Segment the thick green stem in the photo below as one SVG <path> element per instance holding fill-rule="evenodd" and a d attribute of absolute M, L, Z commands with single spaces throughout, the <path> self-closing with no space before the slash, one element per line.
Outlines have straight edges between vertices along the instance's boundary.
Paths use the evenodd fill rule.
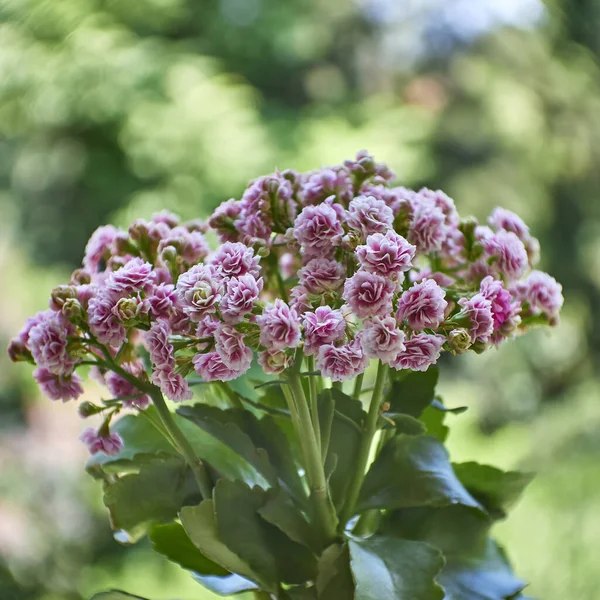
<path fill-rule="evenodd" d="M 354 388 L 352 396 L 353 398 L 358 400 L 360 397 L 363 382 L 364 378 L 364 373 L 361 373 L 356 377 L 355 382 Z"/>
<path fill-rule="evenodd" d="M 300 367 L 302 362 L 302 351 L 298 350 L 294 367 L 286 372 L 297 411 L 299 431 L 296 432 L 304 442 L 305 458 L 305 467 L 311 493 L 311 497 L 314 503 L 315 513 L 324 536 L 324 542 L 329 543 L 335 539 L 336 533 L 337 520 L 333 506 L 329 497 L 327 482 L 318 441 L 315 434 L 307 401 L 299 374 Z"/>
<path fill-rule="evenodd" d="M 176 444 L 179 451 L 183 456 L 190 467 L 198 484 L 203 499 L 209 499 L 212 495 L 212 484 L 204 465 L 201 460 L 197 457 L 195 452 L 185 436 L 175 422 L 166 404 L 161 391 L 155 386 L 151 386 L 149 390 L 149 394 L 155 406 L 159 416 L 165 428 L 173 440 Z"/>
<path fill-rule="evenodd" d="M 340 526 L 344 528 L 348 520 L 353 516 L 361 487 L 364 479 L 370 453 L 372 442 L 377 429 L 377 424 L 379 416 L 387 370 L 387 366 L 380 361 L 378 367 L 375 385 L 358 453 L 355 469 L 350 482 L 347 494 L 347 499 L 340 517 Z"/>
<path fill-rule="evenodd" d="M 314 375 L 309 375 L 309 386 L 310 408 L 314 433 L 319 447 L 319 452 L 321 452 L 321 438 L 319 414 L 318 399 L 317 395 L 316 378 Z M 307 369 L 311 374 L 314 370 L 315 366 L 313 356 L 306 358 L 307 362 Z"/>

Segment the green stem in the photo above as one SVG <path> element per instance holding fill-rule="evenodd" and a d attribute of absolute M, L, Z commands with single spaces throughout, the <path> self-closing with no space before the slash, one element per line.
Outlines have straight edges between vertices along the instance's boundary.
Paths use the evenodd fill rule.
<path fill-rule="evenodd" d="M 342 391 L 343 389 L 343 383 L 340 381 L 336 381 L 332 382 L 332 389 L 336 389 Z"/>
<path fill-rule="evenodd" d="M 319 520 L 324 536 L 324 541 L 329 544 L 335 538 L 337 521 L 329 496 L 327 483 L 318 442 L 313 428 L 309 409 L 300 378 L 298 374 L 303 357 L 302 350 L 298 350 L 294 367 L 286 372 L 297 411 L 299 428 L 297 432 L 301 440 L 304 440 L 305 450 L 305 467 L 315 509 L 315 515 Z"/>
<path fill-rule="evenodd" d="M 243 409 L 244 407 L 237 393 L 231 388 L 227 382 L 217 382 L 219 386 L 225 393 L 229 399 L 231 403 L 233 408 Z"/>
<path fill-rule="evenodd" d="M 340 526 L 344 527 L 349 519 L 353 516 L 361 487 L 364 479 L 370 453 L 372 442 L 377 429 L 377 424 L 379 416 L 387 370 L 387 365 L 379 361 L 374 391 L 371 401 L 359 450 L 355 469 L 347 491 L 347 499 L 340 517 Z"/>
<path fill-rule="evenodd" d="M 155 406 L 161 420 L 165 428 L 176 444 L 179 450 L 192 470 L 200 490 L 203 499 L 209 499 L 212 495 L 212 484 L 202 461 L 197 457 L 195 452 L 185 436 L 175 422 L 166 404 L 161 391 L 155 386 L 151 386 L 149 394 Z"/>
<path fill-rule="evenodd" d="M 355 382 L 354 388 L 352 396 L 353 398 L 358 400 L 360 396 L 363 382 L 364 378 L 364 373 L 361 373 L 356 377 Z"/>
<path fill-rule="evenodd" d="M 314 433 L 316 438 L 319 449 L 321 453 L 321 438 L 319 414 L 318 400 L 316 382 L 316 377 L 311 375 L 309 378 L 309 388 L 310 408 Z M 307 369 L 309 372 L 313 372 L 315 367 L 314 362 L 314 356 L 306 357 L 307 363 Z"/>

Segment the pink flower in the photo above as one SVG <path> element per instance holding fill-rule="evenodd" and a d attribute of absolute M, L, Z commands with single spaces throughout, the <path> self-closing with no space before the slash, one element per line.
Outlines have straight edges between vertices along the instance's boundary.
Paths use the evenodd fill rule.
<path fill-rule="evenodd" d="M 515 233 L 522 242 L 527 243 L 531 237 L 529 229 L 525 223 L 518 215 L 511 211 L 497 206 L 493 211 L 488 220 L 489 225 L 496 230 L 503 230 Z"/>
<path fill-rule="evenodd" d="M 401 352 L 405 349 L 404 343 L 405 335 L 398 327 L 395 319 L 390 316 L 385 317 L 374 317 L 364 321 L 364 329 L 359 332 L 359 335 L 365 355 L 371 358 L 377 358 L 388 364 Z"/>
<path fill-rule="evenodd" d="M 214 338 L 215 333 L 220 326 L 221 326 L 221 322 L 215 317 L 211 315 L 207 315 L 198 323 L 196 331 L 196 337 L 202 339 Z M 205 343 L 203 345 L 203 349 L 209 345 Z"/>
<path fill-rule="evenodd" d="M 278 375 L 285 371 L 293 362 L 293 358 L 284 352 L 279 351 L 266 350 L 258 353 L 258 363 L 266 374 Z"/>
<path fill-rule="evenodd" d="M 164 249 L 170 246 L 175 248 L 178 255 L 183 261 L 189 265 L 194 264 L 208 256 L 209 248 L 204 235 L 199 231 L 190 231 L 185 227 L 174 227 L 160 242 L 158 248 L 159 256 Z"/>
<path fill-rule="evenodd" d="M 432 335 L 424 333 L 419 333 L 404 342 L 405 348 L 402 352 L 397 355 L 390 365 L 397 370 L 409 369 L 415 371 L 426 371 L 430 366 L 435 364 L 439 358 L 442 347 L 445 341 L 445 337 L 441 335 Z"/>
<path fill-rule="evenodd" d="M 252 274 L 246 274 L 238 277 L 234 277 L 229 280 L 226 285 L 226 291 L 220 306 L 220 311 L 224 321 L 228 323 L 235 324 L 241 322 L 247 314 L 251 312 L 259 298 L 260 293 L 263 287 L 263 278 L 256 279 Z"/>
<path fill-rule="evenodd" d="M 290 291 L 290 306 L 297 314 L 301 315 L 308 311 L 312 310 L 312 303 L 307 289 L 301 285 L 293 287 Z"/>
<path fill-rule="evenodd" d="M 302 201 L 304 205 L 321 203 L 331 196 L 336 196 L 343 203 L 348 203 L 353 195 L 353 186 L 347 170 L 343 168 L 325 168 L 309 174 L 308 178 L 303 186 Z"/>
<path fill-rule="evenodd" d="M 520 321 L 519 313 L 521 309 L 520 304 L 514 301 L 510 292 L 504 288 L 502 281 L 493 279 L 493 277 L 489 276 L 483 279 L 480 286 L 480 293 L 490 301 L 494 324 L 494 332 L 501 331 L 508 333 L 514 330 Z"/>
<path fill-rule="evenodd" d="M 441 250 L 443 243 L 447 236 L 446 217 L 443 210 L 430 201 L 417 196 L 418 200 L 411 202 L 412 212 L 408 236 L 408 240 L 415 245 L 420 253 L 427 254 L 432 252 Z"/>
<path fill-rule="evenodd" d="M 316 361 L 316 366 L 321 372 L 322 376 L 328 377 L 334 381 L 340 381 L 352 378 L 363 372 L 369 364 L 369 359 L 365 356 L 359 339 L 355 340 L 347 344 L 337 347 L 332 344 L 323 345 L 319 349 Z"/>
<path fill-rule="evenodd" d="M 215 381 L 227 381 L 235 379 L 242 375 L 246 371 L 242 371 L 229 368 L 223 361 L 222 357 L 216 352 L 210 352 L 206 354 L 198 354 L 193 358 L 193 362 L 196 373 L 206 382 Z"/>
<path fill-rule="evenodd" d="M 345 273 L 343 265 L 335 261 L 322 258 L 316 258 L 311 260 L 303 267 L 298 272 L 299 282 L 310 294 L 318 294 L 324 292 L 334 291 L 338 289 L 343 285 L 345 277 Z"/>
<path fill-rule="evenodd" d="M 101 433 L 91 428 L 85 429 L 79 439 L 88 447 L 89 452 L 93 455 L 102 452 L 108 455 L 117 455 L 123 446 L 122 438 L 116 433 Z"/>
<path fill-rule="evenodd" d="M 156 370 L 173 370 L 175 365 L 174 349 L 172 345 L 169 341 L 170 328 L 168 322 L 163 319 L 161 319 L 154 322 L 149 330 L 145 335 L 145 340 L 152 364 Z"/>
<path fill-rule="evenodd" d="M 271 350 L 282 350 L 289 348 L 297 347 L 300 341 L 300 331 L 298 315 L 295 310 L 290 308 L 283 300 L 277 298 L 273 304 L 268 304 L 264 309 L 262 315 L 257 316 L 257 322 L 261 329 L 260 336 L 260 344 Z"/>
<path fill-rule="evenodd" d="M 223 324 L 215 331 L 216 350 L 224 364 L 232 370 L 246 372 L 250 367 L 253 356 L 252 350 L 245 345 L 244 340 L 244 336 L 232 327 L 231 325 Z"/>
<path fill-rule="evenodd" d="M 154 384 L 159 386 L 163 394 L 165 394 L 171 401 L 180 402 L 189 400 L 193 397 L 193 393 L 189 388 L 187 381 L 179 374 L 170 369 L 165 369 L 163 370 L 155 371 L 152 376 L 152 380 Z"/>
<path fill-rule="evenodd" d="M 522 301 L 528 303 L 530 309 L 533 314 L 542 314 L 548 317 L 552 324 L 557 324 L 560 311 L 564 303 L 564 298 L 562 292 L 562 286 L 552 277 L 548 274 L 540 271 L 535 270 L 523 281 L 516 284 L 516 293 L 518 298 Z"/>
<path fill-rule="evenodd" d="M 135 386 L 126 379 L 113 371 L 109 371 L 104 378 L 106 386 L 114 398 L 122 398 L 140 395 L 138 398 L 130 398 L 122 403 L 127 407 L 136 407 L 140 409 L 146 409 L 150 402 L 150 397 L 142 394 L 140 389 Z M 121 365 L 125 370 L 135 376 L 139 376 L 144 369 L 143 364 L 139 362 Z"/>
<path fill-rule="evenodd" d="M 372 196 L 358 196 L 350 202 L 346 216 L 346 224 L 352 229 L 361 232 L 362 240 L 371 234 L 378 233 L 385 233 L 393 226 L 394 216 L 392 209 L 382 201 Z"/>
<path fill-rule="evenodd" d="M 154 223 L 163 223 L 167 225 L 172 228 L 176 227 L 180 221 L 179 217 L 175 214 L 165 209 L 160 211 L 152 214 L 151 221 Z"/>
<path fill-rule="evenodd" d="M 304 349 L 304 353 L 308 356 L 315 354 L 322 345 L 329 344 L 341 340 L 345 334 L 346 322 L 341 311 L 332 309 L 328 306 L 320 306 L 313 312 L 306 312 L 303 316 L 304 338 L 305 342 Z"/>
<path fill-rule="evenodd" d="M 445 224 L 450 227 L 455 228 L 458 226 L 460 218 L 453 199 L 446 195 L 443 191 L 439 190 L 434 191 L 427 188 L 422 188 L 418 193 L 419 197 L 429 200 L 431 204 L 441 211 L 444 215 L 445 219 Z"/>
<path fill-rule="evenodd" d="M 253 249 L 241 243 L 233 242 L 225 242 L 210 259 L 210 263 L 219 269 L 224 277 L 239 277 L 243 275 L 249 274 L 256 278 L 259 276 L 260 270 L 259 263 L 260 257 L 255 255 Z"/>
<path fill-rule="evenodd" d="M 126 296 L 141 291 L 148 292 L 152 289 L 153 283 L 153 278 L 152 265 L 144 261 L 140 258 L 133 258 L 127 262 L 124 266 L 109 275 L 106 284 L 107 289 L 111 292 L 122 296 Z"/>
<path fill-rule="evenodd" d="M 68 354 L 68 336 L 73 333 L 73 327 L 61 314 L 50 311 L 44 318 L 29 331 L 28 340 L 28 347 L 37 366 L 43 368 L 56 375 L 67 375 L 71 373 L 76 363 L 75 359 Z"/>
<path fill-rule="evenodd" d="M 115 346 L 119 345 L 127 338 L 127 332 L 113 311 L 116 303 L 115 298 L 104 288 L 89 300 L 88 311 L 88 323 L 91 331 L 96 337 L 100 343 Z"/>
<path fill-rule="evenodd" d="M 217 232 L 221 243 L 229 241 L 233 242 L 238 241 L 239 235 L 234 223 L 239 217 L 243 207 L 241 202 L 231 199 L 224 202 L 219 206 L 215 210 L 208 221 L 209 227 Z"/>
<path fill-rule="evenodd" d="M 330 256 L 334 247 L 339 245 L 343 231 L 337 212 L 329 204 L 322 204 L 315 206 L 306 206 L 295 220 L 293 232 L 294 237 L 304 249 L 306 255 L 312 257 Z"/>
<path fill-rule="evenodd" d="M 392 281 L 381 276 L 362 270 L 358 270 L 351 278 L 347 279 L 344 286 L 343 297 L 351 308 L 355 315 L 360 318 L 364 318 L 370 316 L 383 316 L 390 313 L 392 306 L 392 297 L 396 288 L 396 284 Z"/>
<path fill-rule="evenodd" d="M 279 267 L 281 271 L 284 278 L 289 278 L 293 277 L 297 274 L 300 263 L 298 259 L 297 255 L 290 252 L 285 252 L 279 259 Z"/>
<path fill-rule="evenodd" d="M 448 304 L 445 299 L 445 292 L 436 282 L 431 279 L 425 279 L 421 283 L 417 283 L 403 293 L 399 300 L 396 318 L 401 324 L 405 319 L 412 330 L 421 330 L 427 328 L 435 329 L 443 322 Z"/>
<path fill-rule="evenodd" d="M 495 270 L 509 281 L 517 279 L 522 276 L 528 266 L 528 255 L 525 246 L 515 233 L 500 230 L 491 237 L 484 240 L 483 243 L 484 249 L 488 257 L 493 257 L 497 260 L 492 265 Z"/>
<path fill-rule="evenodd" d="M 214 265 L 204 265 L 198 264 L 183 274 L 178 278 L 176 289 L 182 308 L 192 321 L 198 322 L 204 315 L 216 312 L 216 306 L 221 301 L 223 290 L 222 274 Z"/>
<path fill-rule="evenodd" d="M 469 325 L 469 332 L 473 343 L 477 340 L 487 342 L 494 329 L 494 318 L 492 310 L 492 302 L 480 293 L 470 298 L 461 298 L 458 303 L 462 308 L 460 315 L 465 315 Z"/>
<path fill-rule="evenodd" d="M 66 402 L 70 400 L 75 400 L 82 395 L 84 391 L 82 386 L 83 380 L 75 373 L 68 375 L 59 375 L 52 373 L 44 368 L 39 367 L 34 371 L 33 376 L 40 388 L 43 394 L 52 400 L 62 400 L 62 402 Z"/>
<path fill-rule="evenodd" d="M 175 305 L 177 304 L 177 296 L 174 285 L 167 283 L 161 283 L 154 287 L 147 299 L 150 307 L 150 312 L 154 318 L 168 318 L 173 314 Z"/>
<path fill-rule="evenodd" d="M 83 267 L 93 273 L 97 272 L 102 260 L 106 261 L 110 255 L 112 245 L 119 231 L 118 229 L 111 225 L 108 225 L 100 227 L 93 232 L 86 246 L 83 262 Z"/>
<path fill-rule="evenodd" d="M 409 270 L 412 266 L 412 261 L 415 254 L 416 248 L 405 239 L 392 230 L 385 234 L 377 233 L 368 236 L 366 244 L 356 247 L 356 254 L 360 264 L 367 271 L 387 277 L 397 277 L 402 272 Z"/>

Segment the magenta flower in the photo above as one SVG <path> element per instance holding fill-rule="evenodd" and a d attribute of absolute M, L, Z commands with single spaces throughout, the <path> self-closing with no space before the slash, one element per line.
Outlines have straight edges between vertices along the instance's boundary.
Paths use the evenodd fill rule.
<path fill-rule="evenodd" d="M 365 355 L 371 358 L 377 358 L 384 362 L 389 364 L 400 353 L 405 349 L 404 343 L 405 335 L 403 331 L 398 328 L 396 320 L 390 316 L 385 317 L 374 317 L 364 321 L 364 328 L 359 333 L 359 335 Z"/>
<path fill-rule="evenodd" d="M 301 315 L 308 311 L 312 311 L 312 304 L 308 290 L 303 286 L 299 285 L 294 287 L 290 290 L 290 306 L 297 314 Z"/>
<path fill-rule="evenodd" d="M 351 179 L 347 170 L 343 168 L 325 168 L 309 174 L 303 186 L 302 197 L 302 203 L 305 205 L 311 205 L 321 203 L 331 196 L 336 196 L 340 202 L 347 204 L 351 199 L 353 195 L 353 188 Z"/>
<path fill-rule="evenodd" d="M 396 289 L 396 283 L 379 275 L 362 270 L 360 270 L 351 277 L 347 279 L 344 286 L 343 297 L 351 308 L 355 315 L 360 318 L 372 316 L 383 316 L 390 313 L 392 309 L 392 297 Z"/>
<path fill-rule="evenodd" d="M 222 357 L 216 352 L 210 352 L 206 354 L 198 354 L 193 358 L 193 362 L 196 373 L 201 377 L 204 382 L 219 381 L 227 381 L 235 379 L 244 374 L 245 370 L 237 370 L 229 368 L 223 361 Z"/>
<path fill-rule="evenodd" d="M 142 394 L 141 390 L 120 375 L 110 370 L 104 378 L 106 386 L 114 398 L 122 398 L 129 397 L 122 403 L 127 407 L 136 407 L 143 410 L 149 405 L 150 401 L 149 396 Z M 139 362 L 121 365 L 126 371 L 137 377 L 141 374 L 144 369 L 142 362 Z M 137 398 L 130 398 L 133 396 L 140 396 Z"/>
<path fill-rule="evenodd" d="M 233 242 L 225 242 L 211 258 L 209 263 L 217 267 L 224 277 L 239 277 L 243 275 L 249 274 L 256 278 L 259 276 L 260 270 L 259 262 L 260 257 L 255 255 L 253 249 L 241 243 Z"/>
<path fill-rule="evenodd" d="M 151 264 L 142 260 L 141 258 L 134 258 L 126 262 L 124 266 L 110 274 L 106 283 L 107 290 L 118 295 L 123 297 L 140 291 L 149 292 L 153 286 L 153 272 Z"/>
<path fill-rule="evenodd" d="M 329 204 L 322 204 L 315 206 L 306 206 L 295 220 L 293 232 L 294 237 L 304 249 L 306 257 L 326 257 L 330 256 L 334 247 L 339 245 L 343 231 L 337 212 Z"/>
<path fill-rule="evenodd" d="M 492 310 L 492 302 L 487 298 L 483 294 L 479 293 L 470 298 L 461 298 L 458 303 L 463 308 L 459 314 L 464 316 L 468 323 L 469 331 L 473 343 L 477 340 L 487 342 L 494 329 L 494 318 Z"/>
<path fill-rule="evenodd" d="M 520 304 L 515 302 L 510 292 L 504 288 L 502 281 L 497 280 L 490 276 L 483 278 L 480 287 L 480 293 L 490 301 L 494 325 L 494 332 L 502 330 L 505 334 L 514 330 L 520 321 L 519 313 L 521 309 Z"/>
<path fill-rule="evenodd" d="M 222 274 L 219 269 L 212 265 L 203 265 L 199 264 L 182 274 L 177 281 L 176 291 L 183 310 L 192 321 L 198 322 L 204 315 L 216 312 L 216 306 L 221 301 L 223 290 Z"/>
<path fill-rule="evenodd" d="M 446 195 L 443 191 L 439 190 L 434 191 L 427 188 L 423 188 L 417 193 L 418 197 L 427 200 L 444 214 L 446 225 L 452 228 L 456 228 L 458 225 L 460 220 L 458 212 L 456 209 L 453 199 Z"/>
<path fill-rule="evenodd" d="M 68 336 L 73 333 L 73 327 L 60 313 L 50 312 L 28 332 L 28 347 L 37 366 L 43 368 L 56 375 L 67 375 L 71 373 L 76 363 L 75 359 L 68 354 Z"/>
<path fill-rule="evenodd" d="M 83 267 L 92 273 L 96 273 L 102 260 L 107 261 L 110 255 L 112 245 L 119 231 L 118 229 L 111 225 L 108 225 L 100 227 L 93 232 L 86 246 L 83 262 Z"/>
<path fill-rule="evenodd" d="M 293 358 L 284 352 L 280 351 L 265 350 L 258 353 L 258 363 L 266 374 L 274 375 L 278 375 L 285 371 L 293 362 Z"/>
<path fill-rule="evenodd" d="M 235 324 L 241 322 L 247 314 L 251 312 L 259 298 L 260 293 L 263 287 L 263 278 L 256 279 L 252 274 L 246 274 L 238 277 L 231 278 L 226 285 L 226 291 L 220 305 L 220 311 L 224 321 L 231 324 Z"/>
<path fill-rule="evenodd" d="M 171 400 L 175 402 L 181 402 L 192 399 L 193 395 L 186 380 L 181 375 L 176 373 L 171 369 L 162 369 L 164 370 L 155 371 L 152 376 L 152 382 L 159 387 L 164 395 Z"/>
<path fill-rule="evenodd" d="M 491 237 L 487 238 L 483 242 L 484 249 L 488 257 L 493 257 L 495 261 L 492 266 L 498 273 L 510 281 L 516 280 L 523 275 L 528 266 L 529 260 L 525 246 L 515 233 L 500 230 Z"/>
<path fill-rule="evenodd" d="M 536 270 L 531 272 L 525 280 L 516 284 L 516 293 L 518 298 L 522 301 L 528 303 L 530 311 L 534 314 L 542 314 L 548 317 L 552 324 L 557 324 L 560 311 L 564 303 L 564 298 L 562 292 L 562 286 L 552 277 L 549 274 Z"/>
<path fill-rule="evenodd" d="M 398 370 L 409 369 L 415 371 L 425 371 L 431 366 L 437 363 L 441 353 L 442 347 L 445 341 L 445 337 L 441 335 L 432 335 L 424 333 L 419 333 L 404 341 L 405 349 L 394 358 L 389 365 Z"/>
<path fill-rule="evenodd" d="M 304 338 L 304 353 L 308 356 L 316 354 L 321 346 L 341 340 L 344 336 L 346 326 L 346 322 L 341 311 L 332 309 L 328 306 L 322 306 L 317 308 L 314 312 L 306 312 L 303 316 Z"/>
<path fill-rule="evenodd" d="M 252 350 L 245 345 L 244 340 L 244 336 L 236 330 L 231 325 L 223 324 L 215 331 L 215 339 L 216 343 L 215 348 L 221 359 L 226 366 L 232 370 L 246 372 L 250 367 L 253 356 Z"/>
<path fill-rule="evenodd" d="M 387 277 L 397 277 L 402 272 L 407 271 L 411 268 L 416 248 L 400 235 L 391 230 L 384 234 L 378 232 L 367 237 L 366 244 L 356 247 L 356 254 L 360 264 L 367 271 Z"/>
<path fill-rule="evenodd" d="M 528 227 L 522 219 L 512 211 L 503 208 L 497 207 L 492 212 L 488 220 L 489 225 L 496 230 L 503 230 L 514 233 L 525 245 L 531 238 L 530 232 Z"/>
<path fill-rule="evenodd" d="M 175 249 L 178 255 L 183 261 L 189 265 L 194 264 L 208 256 L 209 252 L 209 247 L 203 234 L 199 231 L 191 231 L 182 226 L 173 228 L 166 236 L 161 239 L 158 248 L 159 256 L 164 249 L 171 246 Z"/>
<path fill-rule="evenodd" d="M 436 282 L 431 279 L 426 279 L 421 282 L 415 284 L 403 293 L 398 302 L 398 309 L 396 315 L 397 320 L 401 323 L 406 320 L 410 328 L 418 331 L 427 328 L 435 329 L 443 322 L 448 304 L 445 298 L 445 292 Z"/>
<path fill-rule="evenodd" d="M 110 456 L 118 454 L 123 445 L 121 437 L 116 433 L 102 433 L 91 428 L 85 429 L 79 439 L 88 447 L 89 452 L 93 455 L 102 452 Z"/>
<path fill-rule="evenodd" d="M 127 332 L 113 311 L 116 304 L 115 298 L 104 288 L 89 300 L 88 311 L 88 323 L 91 331 L 96 337 L 100 343 L 114 346 L 118 346 L 127 338 Z"/>
<path fill-rule="evenodd" d="M 376 233 L 385 233 L 393 226 L 394 216 L 392 209 L 383 201 L 371 196 L 358 196 L 350 202 L 346 216 L 346 222 L 349 227 L 361 233 L 362 239 L 366 239 L 370 235 Z"/>
<path fill-rule="evenodd" d="M 169 342 L 170 328 L 168 323 L 165 319 L 161 319 L 154 322 L 149 330 L 145 335 L 145 340 L 152 364 L 156 370 L 174 370 L 175 364 L 174 350 L 173 345 Z"/>
<path fill-rule="evenodd" d="M 239 233 L 234 224 L 240 216 L 243 207 L 241 203 L 233 199 L 224 202 L 215 209 L 208 221 L 209 227 L 218 233 L 219 239 L 221 243 L 229 241 L 234 242 L 239 240 Z"/>
<path fill-rule="evenodd" d="M 316 365 L 324 377 L 328 377 L 334 381 L 341 381 L 353 378 L 364 371 L 369 363 L 369 359 L 365 356 L 359 339 L 355 340 L 347 344 L 337 347 L 332 344 L 323 345 L 319 349 L 316 361 Z"/>
<path fill-rule="evenodd" d="M 82 385 L 83 381 L 80 376 L 75 373 L 68 375 L 59 375 L 52 373 L 44 368 L 39 367 L 32 372 L 34 378 L 38 384 L 43 394 L 52 400 L 61 400 L 65 402 L 79 398 L 84 392 Z"/>
<path fill-rule="evenodd" d="M 207 315 L 200 320 L 197 325 L 196 332 L 196 337 L 202 339 L 212 339 L 214 342 L 214 335 L 217 330 L 221 325 L 221 321 L 216 318 L 217 317 L 211 315 Z M 202 344 L 201 349 L 207 348 L 210 342 L 206 342 Z"/>
<path fill-rule="evenodd" d="M 293 348 L 298 346 L 300 341 L 300 332 L 299 319 L 295 310 L 291 308 L 282 300 L 277 298 L 273 304 L 267 304 L 264 309 L 262 315 L 259 315 L 256 320 L 261 329 L 260 336 L 260 342 L 266 349 L 273 350 L 283 350 L 287 348 Z"/>
<path fill-rule="evenodd" d="M 333 260 L 329 260 L 324 258 L 316 258 L 311 260 L 303 267 L 298 272 L 299 282 L 310 294 L 318 294 L 337 290 L 343 285 L 345 277 L 345 271 L 343 265 Z"/>
<path fill-rule="evenodd" d="M 442 210 L 430 201 L 417 196 L 419 199 L 411 202 L 412 212 L 408 236 L 408 240 L 415 245 L 420 253 L 427 254 L 432 252 L 441 250 L 443 244 L 447 236 L 446 216 Z"/>
<path fill-rule="evenodd" d="M 147 299 L 150 307 L 150 312 L 154 318 L 169 318 L 173 313 L 178 300 L 175 290 L 175 286 L 169 283 L 161 283 L 154 287 Z"/>

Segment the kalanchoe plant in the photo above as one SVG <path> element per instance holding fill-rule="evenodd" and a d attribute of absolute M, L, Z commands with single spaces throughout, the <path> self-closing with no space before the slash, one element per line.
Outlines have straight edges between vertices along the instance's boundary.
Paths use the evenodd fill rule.
<path fill-rule="evenodd" d="M 278 172 L 253 181 L 240 199 L 224 202 L 207 222 L 182 223 L 167 211 L 133 223 L 127 232 L 107 225 L 95 231 L 87 245 L 82 267 L 51 293 L 50 308 L 29 319 L 8 350 L 13 360 L 35 363 L 34 377 L 47 397 L 65 402 L 84 395 L 81 370 L 108 388 L 108 400 L 80 403 L 80 416 L 100 418 L 100 427 L 86 429 L 81 438 L 93 455 L 87 470 L 103 482 L 105 503 L 118 539 L 132 541 L 148 534 L 156 551 L 190 571 L 196 580 L 222 595 L 254 590 L 257 598 L 348 600 L 518 599 L 525 584 L 514 576 L 503 551 L 488 534 L 528 482 L 530 476 L 472 463 L 452 464 L 445 449 L 447 409 L 435 393 L 439 355 L 486 351 L 534 325 L 556 324 L 563 301 L 561 287 L 550 275 L 534 270 L 540 247 L 520 217 L 497 208 L 485 226 L 459 217 L 453 201 L 441 191 L 394 188 L 392 171 L 363 151 L 343 165 L 308 173 Z M 222 244 L 211 252 L 204 236 L 211 227 Z M 164 398 L 177 402 L 195 400 L 171 412 Z"/>

